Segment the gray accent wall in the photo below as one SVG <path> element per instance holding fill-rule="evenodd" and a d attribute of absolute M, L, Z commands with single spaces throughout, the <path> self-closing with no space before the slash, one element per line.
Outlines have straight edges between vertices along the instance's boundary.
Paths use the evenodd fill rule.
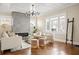
<path fill-rule="evenodd" d="M 30 31 L 30 16 L 26 16 L 24 13 L 16 12 L 12 12 L 13 22 L 13 31 L 16 33 L 29 33 Z"/>

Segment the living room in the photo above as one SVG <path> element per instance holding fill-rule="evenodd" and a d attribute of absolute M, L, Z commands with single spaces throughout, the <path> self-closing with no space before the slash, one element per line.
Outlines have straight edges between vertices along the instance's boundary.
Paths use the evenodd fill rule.
<path fill-rule="evenodd" d="M 78 38 L 79 40 L 78 34 L 79 36 L 79 32 L 78 28 L 79 29 L 78 25 L 79 20 L 77 19 L 79 19 L 78 14 L 79 16 L 79 4 L 77 3 L 0 3 L 0 51 L 2 55 L 78 55 L 79 53 L 79 42 Z"/>

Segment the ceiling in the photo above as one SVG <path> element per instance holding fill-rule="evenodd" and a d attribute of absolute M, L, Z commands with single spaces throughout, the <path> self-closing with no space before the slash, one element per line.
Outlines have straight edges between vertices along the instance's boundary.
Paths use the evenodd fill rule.
<path fill-rule="evenodd" d="M 25 13 L 25 12 L 30 10 L 31 8 L 32 3 L 5 3 L 0 3 L 0 12 L 5 13 L 11 13 L 13 11 L 21 12 Z M 40 15 L 43 15 L 47 13 L 48 12 L 57 10 L 71 6 L 77 4 L 75 3 L 34 3 L 36 4 L 33 3 L 36 7 L 36 8 L 40 13 Z"/>

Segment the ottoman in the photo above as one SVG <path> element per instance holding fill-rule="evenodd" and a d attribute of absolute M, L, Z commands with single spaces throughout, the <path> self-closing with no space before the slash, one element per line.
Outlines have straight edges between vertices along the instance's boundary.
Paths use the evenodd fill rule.
<path fill-rule="evenodd" d="M 45 46 L 46 45 L 46 41 L 45 40 L 46 38 L 40 38 L 39 41 L 39 46 Z"/>
<path fill-rule="evenodd" d="M 32 39 L 31 42 L 31 48 L 39 48 L 39 40 L 37 39 Z"/>

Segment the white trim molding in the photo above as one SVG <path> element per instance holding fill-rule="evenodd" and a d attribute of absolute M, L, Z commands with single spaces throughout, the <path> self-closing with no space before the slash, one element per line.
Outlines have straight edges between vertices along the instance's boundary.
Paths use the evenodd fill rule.
<path fill-rule="evenodd" d="M 79 45 L 79 41 L 74 41 L 73 44 L 75 45 Z"/>
<path fill-rule="evenodd" d="M 65 42 L 65 40 L 63 39 L 58 39 L 54 38 L 54 41 Z"/>

